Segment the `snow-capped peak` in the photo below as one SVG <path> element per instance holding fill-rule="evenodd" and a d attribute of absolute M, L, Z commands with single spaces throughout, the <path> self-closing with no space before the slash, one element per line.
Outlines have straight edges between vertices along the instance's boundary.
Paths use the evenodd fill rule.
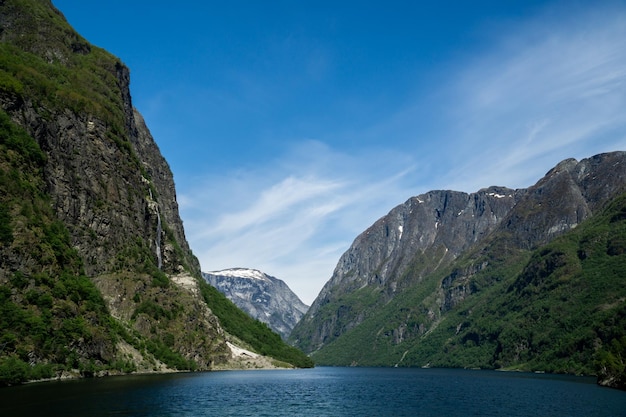
<path fill-rule="evenodd" d="M 231 268 L 222 270 L 202 273 L 203 278 L 211 285 L 223 294 L 241 309 L 254 318 L 265 323 L 282 337 L 286 338 L 308 308 L 287 285 L 284 281 L 266 274 L 256 269 L 242 268 Z"/>
<path fill-rule="evenodd" d="M 267 279 L 265 274 L 259 270 L 243 268 L 230 268 L 232 269 L 227 269 L 219 271 L 213 271 L 209 272 L 209 274 L 222 276 L 247 278 L 254 279 L 265 280 Z"/>

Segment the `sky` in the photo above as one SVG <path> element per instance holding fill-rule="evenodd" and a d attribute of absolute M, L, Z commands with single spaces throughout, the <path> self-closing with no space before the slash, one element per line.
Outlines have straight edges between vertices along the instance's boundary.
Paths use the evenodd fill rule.
<path fill-rule="evenodd" d="M 305 303 L 311 304 L 354 239 L 394 207 L 419 194 L 439 188 L 471 192 L 493 185 L 521 188 L 531 186 L 560 161 L 567 158 L 582 159 L 603 152 L 626 149 L 626 2 L 622 1 L 310 1 L 273 1 L 51 0 L 85 39 L 119 57 L 130 68 L 133 105 L 142 113 L 155 140 L 173 172 L 186 236 L 204 272 L 236 267 L 255 268 L 285 281 Z"/>

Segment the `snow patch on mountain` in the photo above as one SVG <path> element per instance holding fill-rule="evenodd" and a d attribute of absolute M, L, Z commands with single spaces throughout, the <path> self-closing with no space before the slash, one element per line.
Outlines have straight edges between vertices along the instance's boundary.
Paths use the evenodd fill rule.
<path fill-rule="evenodd" d="M 208 274 L 229 277 L 246 278 L 263 280 L 267 280 L 267 275 L 260 271 L 255 269 L 241 268 L 233 268 L 217 271 L 213 271 L 206 273 Z"/>

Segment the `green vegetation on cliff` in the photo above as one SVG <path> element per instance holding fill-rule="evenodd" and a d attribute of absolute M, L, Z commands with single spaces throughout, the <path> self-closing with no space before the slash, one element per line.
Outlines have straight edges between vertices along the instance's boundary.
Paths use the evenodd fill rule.
<path fill-rule="evenodd" d="M 103 299 L 94 285 L 83 273 L 81 259 L 71 246 L 68 230 L 56 219 L 44 187 L 42 168 L 46 158 L 35 141 L 22 129 L 14 125 L 4 112 L 0 111 L 0 231 L 0 253 L 3 273 L 10 275 L 0 282 L 0 385 L 53 376 L 56 371 L 75 368 L 87 376 L 97 369 L 119 367 L 114 354 L 115 333 Z"/>
<path fill-rule="evenodd" d="M 484 253 L 492 260 L 489 266 L 479 271 L 465 285 L 474 289 L 470 296 L 449 311 L 435 314 L 434 289 L 440 287 L 445 273 L 430 276 L 421 284 L 395 298 L 375 315 L 313 355 L 317 364 L 348 365 L 384 365 L 486 368 L 598 375 L 601 381 L 611 381 L 612 385 L 625 387 L 626 377 L 626 194 L 614 200 L 602 211 L 566 234 L 531 252 L 522 251 L 501 256 L 496 245 Z M 458 261 L 456 267 L 469 263 L 469 257 Z"/>
<path fill-rule="evenodd" d="M 172 280 L 173 275 L 194 276 L 200 281 L 199 267 L 184 238 L 170 170 L 145 126 L 136 117 L 129 94 L 129 70 L 113 55 L 88 43 L 74 31 L 49 0 L 0 0 L 0 385 L 13 384 L 27 380 L 51 377 L 64 373 L 87 375 L 141 371 L 211 369 L 214 364 L 224 364 L 230 356 L 220 322 L 234 335 L 260 352 L 297 366 L 312 365 L 304 354 L 284 344 L 277 335 L 253 322 L 243 322 L 237 318 L 238 312 L 215 297 L 201 296 Z M 220 312 L 222 316 L 212 316 L 210 308 Z"/>
<path fill-rule="evenodd" d="M 4 42 L 0 42 L 0 92 L 17 100 L 31 101 L 37 106 L 50 113 L 60 110 L 70 110 L 76 113 L 84 113 L 96 115 L 111 125 L 111 131 L 117 133 L 116 140 L 124 141 L 124 109 L 117 74 L 122 68 L 122 63 L 115 57 L 100 48 L 91 45 L 73 30 L 63 17 L 51 4 L 49 0 L 38 1 L 26 0 L 10 0 L 3 6 L 4 16 L 0 22 L 7 30 L 3 34 Z"/>

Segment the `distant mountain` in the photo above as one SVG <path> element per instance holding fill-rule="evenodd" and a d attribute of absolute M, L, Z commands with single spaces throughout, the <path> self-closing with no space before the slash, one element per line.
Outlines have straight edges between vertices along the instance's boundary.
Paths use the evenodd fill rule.
<path fill-rule="evenodd" d="M 578 161 L 571 159 L 561 162 L 532 187 L 514 190 L 502 187 L 492 187 L 470 194 L 452 191 L 432 191 L 413 198 L 393 209 L 359 236 L 339 260 L 334 272 L 306 314 L 291 333 L 290 341 L 312 355 L 318 365 L 471 367 L 593 374 L 599 375 L 601 382 L 615 386 L 626 386 L 626 177 L 626 152 L 613 152 Z"/>
<path fill-rule="evenodd" d="M 203 278 L 222 293 L 236 305 L 255 319 L 265 323 L 282 337 L 287 338 L 296 324 L 309 308 L 291 290 L 284 281 L 276 278 L 254 269 L 234 268 L 225 270 L 202 273 Z"/>

